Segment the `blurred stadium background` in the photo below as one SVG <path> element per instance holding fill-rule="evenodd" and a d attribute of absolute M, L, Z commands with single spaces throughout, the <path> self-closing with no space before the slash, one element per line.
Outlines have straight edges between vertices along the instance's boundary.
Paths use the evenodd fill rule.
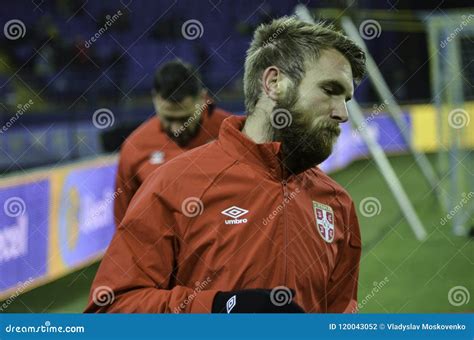
<path fill-rule="evenodd" d="M 64 1 L 18 0 L 4 5 L 0 16 L 3 29 L 0 45 L 0 225 L 0 312 L 82 312 L 98 263 L 113 233 L 112 205 L 117 147 L 128 133 L 154 113 L 150 98 L 153 75 L 157 67 L 168 60 L 179 58 L 196 65 L 211 96 L 224 108 L 238 114 L 244 114 L 242 79 L 245 53 L 256 25 L 283 15 L 304 15 L 306 7 L 314 20 L 325 20 L 358 35 L 374 60 L 370 75 L 356 91 L 357 106 L 352 106 L 353 126 L 346 125 L 334 154 L 322 167 L 350 192 L 358 208 L 364 246 L 360 272 L 359 311 L 365 313 L 474 312 L 474 245 L 472 241 L 474 218 L 474 116 L 474 9 L 462 1 L 344 0 L 338 1 L 167 1 L 124 0 L 118 1 Z M 359 105 L 364 116 L 357 116 Z"/>

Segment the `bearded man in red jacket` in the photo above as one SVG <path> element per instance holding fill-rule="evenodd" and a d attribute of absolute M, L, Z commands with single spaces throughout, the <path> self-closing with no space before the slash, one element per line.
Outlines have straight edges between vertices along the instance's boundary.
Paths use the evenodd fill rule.
<path fill-rule="evenodd" d="M 357 287 L 361 249 L 359 226 L 353 202 L 345 190 L 316 167 L 330 155 L 340 131 L 339 125 L 349 120 L 345 103 L 353 97 L 354 86 L 365 73 L 365 56 L 361 49 L 352 41 L 332 28 L 321 24 L 308 24 L 292 18 L 284 17 L 259 27 L 256 31 L 245 61 L 244 87 L 247 117 L 228 117 L 223 123 L 217 140 L 173 159 L 151 175 L 139 189 L 102 262 L 91 291 L 87 312 L 139 312 L 143 313 L 184 312 L 313 312 L 338 313 L 355 311 L 357 304 Z"/>
<path fill-rule="evenodd" d="M 156 114 L 138 127 L 125 141 L 121 147 L 116 182 L 116 190 L 119 194 L 114 201 L 114 214 L 116 225 L 120 224 L 133 197 L 140 186 L 152 172 L 173 158 L 187 151 L 216 139 L 222 121 L 231 114 L 219 108 L 208 96 L 207 92 L 202 86 L 196 70 L 190 65 L 178 60 L 174 60 L 166 63 L 159 68 L 155 75 L 152 96 Z"/>

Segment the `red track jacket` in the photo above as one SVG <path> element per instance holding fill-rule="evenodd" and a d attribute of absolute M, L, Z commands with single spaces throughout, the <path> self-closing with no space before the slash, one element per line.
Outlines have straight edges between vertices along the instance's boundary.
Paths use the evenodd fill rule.
<path fill-rule="evenodd" d="M 283 174 L 279 156 L 280 143 L 255 144 L 241 132 L 245 118 L 233 116 L 225 120 L 221 128 L 218 140 L 188 152 L 172 160 L 148 177 L 135 196 L 103 259 L 92 287 L 87 312 L 130 312 L 151 313 L 174 312 L 210 312 L 215 292 L 255 288 L 289 287 L 296 291 L 295 301 L 307 312 L 351 312 L 356 308 L 357 286 L 361 248 L 359 227 L 354 206 L 347 192 L 316 167 L 288 178 Z"/>
<path fill-rule="evenodd" d="M 130 202 L 139 187 L 152 172 L 166 162 L 188 150 L 202 145 L 217 138 L 220 126 L 223 120 L 231 114 L 218 108 L 214 108 L 211 115 L 207 109 L 201 114 L 201 127 L 199 133 L 186 147 L 182 148 L 169 138 L 162 129 L 159 119 L 155 116 L 144 123 L 127 138 L 121 149 L 117 176 L 116 181 L 116 191 L 119 193 L 114 201 L 114 214 L 117 227 L 124 216 Z"/>

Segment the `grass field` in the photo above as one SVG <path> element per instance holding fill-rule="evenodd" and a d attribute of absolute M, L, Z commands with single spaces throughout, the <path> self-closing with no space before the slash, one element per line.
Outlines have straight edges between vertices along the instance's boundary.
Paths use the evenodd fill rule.
<path fill-rule="evenodd" d="M 451 313 L 474 312 L 474 298 L 469 296 L 467 303 L 457 306 L 449 302 L 448 293 L 453 287 L 460 286 L 465 287 L 469 294 L 474 294 L 474 243 L 472 238 L 454 236 L 449 225 L 442 226 L 440 221 L 443 214 L 433 194 L 409 156 L 393 156 L 390 160 L 426 229 L 429 237 L 423 242 L 417 241 L 397 205 L 382 177 L 371 160 L 362 160 L 331 176 L 349 191 L 357 205 L 366 197 L 375 197 L 380 203 L 380 213 L 372 217 L 365 217 L 359 213 L 364 247 L 361 265 L 359 288 L 360 313 L 417 313 L 446 312 Z M 94 264 L 58 280 L 17 297 L 5 312 L 35 312 L 60 313 L 81 312 L 86 304 L 90 286 L 98 266 Z M 471 216 L 471 226 L 474 221 Z"/>

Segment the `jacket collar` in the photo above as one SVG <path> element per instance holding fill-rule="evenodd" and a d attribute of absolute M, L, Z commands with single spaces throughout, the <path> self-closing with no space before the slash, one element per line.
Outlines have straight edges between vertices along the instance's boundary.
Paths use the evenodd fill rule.
<path fill-rule="evenodd" d="M 281 146 L 281 142 L 272 142 L 257 144 L 241 131 L 243 129 L 246 119 L 244 116 L 231 116 L 224 120 L 221 126 L 218 139 L 224 150 L 235 159 L 241 162 L 255 166 L 269 173 L 278 180 L 284 180 L 287 176 L 281 161 L 281 155 L 280 150 Z"/>

